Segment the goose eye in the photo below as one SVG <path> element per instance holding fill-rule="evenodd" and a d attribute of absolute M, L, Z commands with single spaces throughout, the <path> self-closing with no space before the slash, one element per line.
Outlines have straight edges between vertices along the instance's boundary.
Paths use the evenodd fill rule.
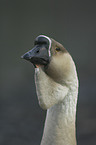
<path fill-rule="evenodd" d="M 59 52 L 60 50 L 59 46 L 58 48 L 57 46 L 56 51 Z"/>

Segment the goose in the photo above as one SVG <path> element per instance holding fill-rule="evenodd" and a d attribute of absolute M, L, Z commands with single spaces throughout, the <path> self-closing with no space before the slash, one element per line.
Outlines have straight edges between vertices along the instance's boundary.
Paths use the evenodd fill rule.
<path fill-rule="evenodd" d="M 35 40 L 34 44 L 34 48 L 25 53 L 22 57 L 23 59 L 27 60 L 33 64 L 35 68 L 35 80 L 36 90 L 38 98 L 38 101 L 42 109 L 47 110 L 45 123 L 44 128 L 43 136 L 41 141 L 41 145 L 75 145 L 77 144 L 76 137 L 76 131 L 75 127 L 76 117 L 76 107 L 78 95 L 78 79 L 75 64 L 71 56 L 67 50 L 65 49 L 63 45 L 51 38 L 44 35 L 39 35 Z"/>

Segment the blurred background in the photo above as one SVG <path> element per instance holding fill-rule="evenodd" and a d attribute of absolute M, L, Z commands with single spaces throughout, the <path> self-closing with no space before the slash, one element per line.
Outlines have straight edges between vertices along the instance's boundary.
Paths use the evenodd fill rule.
<path fill-rule="evenodd" d="M 44 111 L 39 107 L 37 98 L 36 93 L 34 81 L 34 68 L 31 63 L 28 62 L 21 59 L 20 56 L 33 47 L 35 37 L 36 37 L 40 34 L 44 34 L 48 36 L 53 38 L 64 45 L 71 54 L 76 64 L 80 83 L 79 92 L 78 106 L 77 113 L 77 135 L 78 145 L 96 145 L 96 8 L 95 1 L 81 0 L 82 1 L 62 0 L 39 0 L 41 1 L 33 0 L 0 0 L 0 22 L 1 28 L 0 35 L 1 33 L 0 44 L 0 62 L 1 66 L 0 73 L 0 145 L 39 145 L 42 137 L 44 120 L 45 119 L 46 111 Z"/>

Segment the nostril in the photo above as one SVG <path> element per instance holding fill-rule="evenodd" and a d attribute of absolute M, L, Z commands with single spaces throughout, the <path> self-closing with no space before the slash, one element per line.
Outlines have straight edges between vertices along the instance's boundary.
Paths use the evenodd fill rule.
<path fill-rule="evenodd" d="M 39 50 L 37 50 L 36 53 L 39 53 Z"/>

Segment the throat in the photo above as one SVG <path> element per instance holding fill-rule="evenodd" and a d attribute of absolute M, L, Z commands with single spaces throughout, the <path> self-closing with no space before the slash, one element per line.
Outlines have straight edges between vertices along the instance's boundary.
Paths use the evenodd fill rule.
<path fill-rule="evenodd" d="M 46 119 L 45 124 L 44 131 L 41 143 L 41 145 L 47 145 L 45 144 L 50 145 L 76 145 L 75 130 L 75 115 L 76 111 L 72 112 L 72 108 L 71 107 L 69 103 L 69 105 L 64 103 L 64 102 L 57 104 L 52 107 L 49 109 L 47 111 Z M 75 105 L 74 108 L 76 107 Z"/>
<path fill-rule="evenodd" d="M 36 68 L 35 74 L 35 78 L 36 88 L 38 99 L 40 105 L 43 109 L 47 109 L 47 112 L 45 124 L 41 145 L 76 145 L 75 130 L 75 124 L 76 106 L 77 102 L 78 86 L 78 81 L 77 77 L 73 78 L 71 82 L 70 80 L 66 81 L 67 86 L 66 84 L 62 85 L 56 82 L 50 77 L 40 68 Z"/>

